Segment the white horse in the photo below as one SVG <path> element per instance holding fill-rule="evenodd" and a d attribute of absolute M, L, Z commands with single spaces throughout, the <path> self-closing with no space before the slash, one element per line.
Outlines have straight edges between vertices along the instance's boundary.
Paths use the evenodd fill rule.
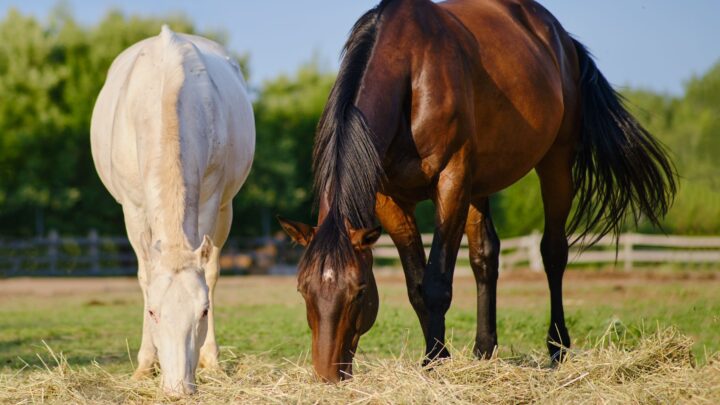
<path fill-rule="evenodd" d="M 157 356 L 162 372 L 162 387 L 169 394 L 193 393 L 195 389 L 195 373 L 198 363 L 204 367 L 218 367 L 218 349 L 214 334 L 213 293 L 219 274 L 219 255 L 229 233 L 232 217 L 232 200 L 246 179 L 251 167 L 255 145 L 254 118 L 245 83 L 238 65 L 220 45 L 201 37 L 175 33 L 164 25 L 159 36 L 146 39 L 125 50 L 112 64 L 93 111 L 91 130 L 91 146 L 96 169 L 103 183 L 115 199 L 122 205 L 128 237 L 138 258 L 138 276 L 145 300 L 143 333 L 135 379 L 149 374 Z"/>

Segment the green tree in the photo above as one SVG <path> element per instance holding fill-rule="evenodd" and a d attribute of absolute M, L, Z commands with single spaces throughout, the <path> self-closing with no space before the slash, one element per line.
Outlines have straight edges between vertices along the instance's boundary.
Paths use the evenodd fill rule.
<path fill-rule="evenodd" d="M 282 76 L 264 83 L 261 87 L 254 107 L 256 122 L 257 140 L 255 157 L 251 174 L 235 201 L 234 228 L 238 234 L 257 235 L 266 234 L 277 227 L 273 216 L 279 214 L 311 223 L 312 191 L 311 153 L 316 126 L 335 78 L 334 73 L 325 72 L 314 62 L 301 67 L 293 76 Z"/>

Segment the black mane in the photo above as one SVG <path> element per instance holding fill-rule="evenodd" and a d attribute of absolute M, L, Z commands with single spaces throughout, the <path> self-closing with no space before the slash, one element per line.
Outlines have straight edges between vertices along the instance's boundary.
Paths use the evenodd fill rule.
<path fill-rule="evenodd" d="M 373 141 L 373 135 L 361 111 L 353 105 L 376 41 L 379 18 L 384 8 L 392 0 L 383 0 L 380 4 L 363 15 L 354 25 L 342 53 L 342 63 L 317 129 L 313 154 L 314 190 L 317 206 L 324 193 L 328 196 L 329 210 L 326 218 L 303 257 L 304 263 L 314 258 L 323 260 L 321 269 L 329 259 L 328 265 L 339 270 L 345 266 L 351 258 L 352 251 L 345 225 L 346 220 L 355 230 L 373 226 L 374 216 L 375 195 L 383 172 L 381 161 Z"/>

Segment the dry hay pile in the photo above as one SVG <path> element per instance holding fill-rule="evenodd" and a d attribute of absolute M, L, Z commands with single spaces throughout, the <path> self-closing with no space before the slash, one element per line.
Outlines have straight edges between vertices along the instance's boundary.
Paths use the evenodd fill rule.
<path fill-rule="evenodd" d="M 0 403 L 156 403 L 160 402 L 197 403 L 438 403 L 446 404 L 511 403 L 699 403 L 720 404 L 720 353 L 708 357 L 702 366 L 696 366 L 691 353 L 691 340 L 671 328 L 646 335 L 633 345 L 606 339 L 601 340 L 594 348 L 573 350 L 567 361 L 557 367 L 549 367 L 544 353 L 509 359 L 475 360 L 467 350 L 453 351 L 454 358 L 426 371 L 419 366 L 419 359 L 404 354 L 396 358 L 368 359 L 361 356 L 355 367 L 356 378 L 337 385 L 317 383 L 308 362 L 273 364 L 260 357 L 224 355 L 232 358 L 224 363 L 227 373 L 199 371 L 199 394 L 175 402 L 159 392 L 157 379 L 138 382 L 132 381 L 125 375 L 112 375 L 97 365 L 79 368 L 71 367 L 61 355 L 54 355 L 56 364 L 44 368 L 26 369 L 13 374 L 0 374 Z"/>

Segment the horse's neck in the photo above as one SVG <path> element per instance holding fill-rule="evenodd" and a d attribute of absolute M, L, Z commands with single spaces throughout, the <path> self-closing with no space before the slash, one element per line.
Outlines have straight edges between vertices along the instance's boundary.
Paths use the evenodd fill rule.
<path fill-rule="evenodd" d="M 375 45 L 375 50 L 366 67 L 356 99 L 355 105 L 363 114 L 373 134 L 373 140 L 381 160 L 383 160 L 397 132 L 402 126 L 403 110 L 408 92 L 409 70 L 404 64 L 393 65 L 387 63 L 386 58 L 391 57 L 386 54 L 388 48 L 384 43 L 385 39 L 381 35 Z"/>

